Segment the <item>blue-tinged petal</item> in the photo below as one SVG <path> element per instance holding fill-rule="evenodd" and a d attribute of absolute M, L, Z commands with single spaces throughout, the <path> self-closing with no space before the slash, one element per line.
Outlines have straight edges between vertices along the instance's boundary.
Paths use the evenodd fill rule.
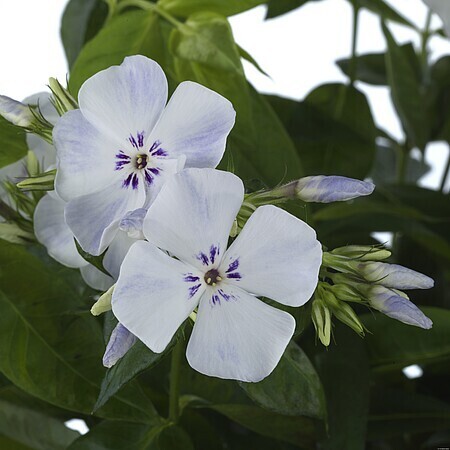
<path fill-rule="evenodd" d="M 167 255 L 150 243 L 143 241 L 138 241 L 131 248 L 124 260 L 116 286 L 113 293 L 112 304 L 113 313 L 122 324 L 142 341 L 153 351 L 157 353 L 164 351 L 179 327 L 195 308 L 205 288 L 201 285 L 200 278 L 193 268 Z"/>
<path fill-rule="evenodd" d="M 74 237 L 70 229 L 65 222 L 64 213 L 65 202 L 63 200 L 45 195 L 39 202 L 34 213 L 34 230 L 37 238 L 46 248 L 50 256 L 63 265 L 74 268 L 79 268 L 88 264 L 79 254 L 76 248 Z"/>
<path fill-rule="evenodd" d="M 104 273 L 92 265 L 88 264 L 80 268 L 80 270 L 82 277 L 86 283 L 88 285 L 92 288 L 102 292 L 106 291 L 114 284 L 114 280 L 109 276 Z"/>
<path fill-rule="evenodd" d="M 180 84 L 171 98 L 160 120 L 151 134 L 151 142 L 159 141 L 170 157 L 177 157 L 184 153 L 186 157 L 186 167 L 208 167 L 213 168 L 217 166 L 221 159 L 225 150 L 226 140 L 235 122 L 235 112 L 231 103 L 219 94 L 197 83 L 187 81 Z"/>
<path fill-rule="evenodd" d="M 285 188 L 292 185 L 295 189 L 295 193 L 297 197 L 306 202 L 313 202 L 326 203 L 350 200 L 362 196 L 366 196 L 371 194 L 376 186 L 373 183 L 340 176 L 308 176 L 300 179 L 284 187 Z"/>
<path fill-rule="evenodd" d="M 234 379 L 247 382 L 258 382 L 265 378 L 274 370 L 291 338 L 295 328 L 295 321 L 291 315 L 266 304 L 239 288 L 227 286 L 214 292 L 206 291 L 202 297 L 193 331 L 187 347 L 187 359 L 192 368 L 206 375 L 229 379 Z"/>
<path fill-rule="evenodd" d="M 103 365 L 108 368 L 110 368 L 116 364 L 128 351 L 136 342 L 137 340 L 136 336 L 134 335 L 128 330 L 119 322 L 114 329 L 112 333 L 106 348 L 103 358 Z"/>
<path fill-rule="evenodd" d="M 170 178 L 150 208 L 144 221 L 144 234 L 148 240 L 181 259 L 199 268 L 219 263 L 226 248 L 231 227 L 243 201 L 244 191 L 242 181 L 233 174 L 212 169 L 186 169 Z"/>
<path fill-rule="evenodd" d="M 131 189 L 124 187 L 116 182 L 103 190 L 76 198 L 67 203 L 65 211 L 66 222 L 70 228 L 83 249 L 87 252 L 93 255 L 100 255 L 105 250 L 115 237 L 119 228 L 119 222 L 125 216 L 127 212 L 140 208 L 145 201 L 145 189 Z"/>
<path fill-rule="evenodd" d="M 67 112 L 57 123 L 53 132 L 53 138 L 57 153 L 57 174 L 55 182 L 55 188 L 60 197 L 67 201 L 80 196 L 89 194 L 103 189 L 111 184 L 115 180 L 121 180 L 123 176 L 122 172 L 115 169 L 115 162 L 119 147 L 107 135 L 103 134 L 93 127 L 83 116 L 80 110 L 76 110 Z"/>
<path fill-rule="evenodd" d="M 114 239 L 109 246 L 106 252 L 103 260 L 103 264 L 105 268 L 112 276 L 116 280 L 118 279 L 121 265 L 124 259 L 130 248 L 137 240 L 128 236 L 128 234 L 122 231 L 118 231 Z"/>
<path fill-rule="evenodd" d="M 249 219 L 241 232 L 225 254 L 219 272 L 226 278 L 228 283 L 232 283 L 247 291 L 257 295 L 268 297 L 281 303 L 292 306 L 301 306 L 309 300 L 313 293 L 318 282 L 318 275 L 322 260 L 322 249 L 314 230 L 304 222 L 281 209 L 271 205 L 266 205 L 257 209 Z"/>
<path fill-rule="evenodd" d="M 160 117 L 167 99 L 167 80 L 161 67 L 154 61 L 144 56 L 138 55 L 125 58 L 121 66 L 114 66 L 97 73 L 86 81 L 81 88 L 79 94 L 79 106 L 86 119 L 100 131 L 112 137 L 120 144 L 126 141 L 132 135 L 143 132 L 148 135 Z"/>

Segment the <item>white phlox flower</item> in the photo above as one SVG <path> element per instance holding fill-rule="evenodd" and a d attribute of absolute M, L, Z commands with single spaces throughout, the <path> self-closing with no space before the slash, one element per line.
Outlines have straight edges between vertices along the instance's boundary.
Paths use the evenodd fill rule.
<path fill-rule="evenodd" d="M 218 94 L 194 82 L 184 82 L 179 85 L 166 106 L 168 87 L 164 72 L 156 62 L 143 56 L 138 55 L 126 58 L 120 66 L 113 66 L 94 75 L 84 83 L 79 92 L 79 109 L 67 112 L 58 122 L 53 134 L 58 160 L 55 188 L 61 198 L 68 202 L 66 209 L 66 221 L 83 249 L 93 255 L 100 255 L 112 241 L 119 227 L 120 222 L 128 212 L 148 207 L 156 197 L 165 181 L 184 167 L 216 167 L 223 155 L 227 136 L 234 124 L 235 112 L 230 102 Z"/>
<path fill-rule="evenodd" d="M 187 348 L 187 360 L 195 370 L 210 376 L 254 382 L 262 380 L 275 368 L 294 332 L 295 320 L 291 315 L 259 300 L 257 296 L 270 298 L 284 305 L 301 306 L 309 300 L 317 285 L 322 256 L 321 246 L 314 231 L 307 224 L 279 208 L 270 205 L 259 207 L 227 250 L 229 234 L 244 197 L 244 188 L 241 180 L 233 174 L 212 169 L 187 169 L 171 177 L 149 209 L 144 221 L 143 232 L 148 241 L 138 241 L 132 246 L 124 260 L 112 299 L 112 310 L 121 323 L 156 353 L 163 352 L 179 327 L 198 306 L 197 318 Z"/>

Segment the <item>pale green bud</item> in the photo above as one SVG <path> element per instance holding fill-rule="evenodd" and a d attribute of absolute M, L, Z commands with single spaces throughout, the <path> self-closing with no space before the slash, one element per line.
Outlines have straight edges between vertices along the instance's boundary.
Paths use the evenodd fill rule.
<path fill-rule="evenodd" d="M 312 304 L 312 312 L 311 310 L 312 320 L 318 337 L 324 346 L 329 346 L 331 338 L 331 314 L 329 309 L 322 299 L 316 297 Z"/>
<path fill-rule="evenodd" d="M 92 315 L 97 316 L 112 309 L 111 303 L 112 299 L 113 291 L 114 293 L 115 284 L 109 288 L 106 292 L 102 294 L 95 304 L 92 306 L 91 311 Z"/>
<path fill-rule="evenodd" d="M 361 261 L 381 261 L 386 259 L 391 256 L 391 252 L 384 248 L 377 246 L 368 246 L 352 245 L 348 245 L 348 246 L 336 248 L 330 252 L 333 254 L 347 257 L 351 259 L 357 259 Z"/>
<path fill-rule="evenodd" d="M 26 163 L 27 171 L 29 175 L 30 176 L 34 176 L 38 174 L 39 172 L 39 163 L 37 158 L 34 152 L 30 150 L 27 154 Z"/>
<path fill-rule="evenodd" d="M 363 298 L 361 294 L 353 287 L 348 284 L 335 284 L 329 288 L 338 299 L 343 301 L 361 303 L 363 302 Z"/>
<path fill-rule="evenodd" d="M 29 177 L 17 183 L 17 187 L 24 191 L 49 191 L 54 189 L 54 182 L 56 174 L 56 169 L 51 170 L 35 176 Z"/>
<path fill-rule="evenodd" d="M 25 231 L 21 228 L 15 223 L 11 222 L 0 222 L 0 238 L 10 243 L 19 244 L 23 245 L 32 242 L 34 239 L 34 235 L 30 232 Z"/>
<path fill-rule="evenodd" d="M 76 101 L 66 88 L 61 85 L 58 80 L 54 78 L 49 78 L 49 87 L 52 92 L 53 96 L 53 103 L 58 113 L 62 115 L 71 110 L 78 109 L 78 105 Z"/>
<path fill-rule="evenodd" d="M 13 124 L 17 126 L 25 128 L 29 128 L 32 124 L 34 120 L 34 116 L 29 106 L 17 101 L 10 98 L 6 96 L 0 95 L 0 115 L 8 121 Z"/>

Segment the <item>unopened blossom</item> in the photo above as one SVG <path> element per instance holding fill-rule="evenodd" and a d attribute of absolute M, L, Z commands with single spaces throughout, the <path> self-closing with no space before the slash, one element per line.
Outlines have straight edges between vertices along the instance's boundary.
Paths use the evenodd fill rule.
<path fill-rule="evenodd" d="M 305 177 L 290 183 L 274 190 L 278 193 L 282 193 L 289 198 L 298 198 L 306 202 L 328 203 L 333 202 L 350 200 L 362 196 L 366 196 L 371 194 L 376 186 L 373 183 L 340 176 L 328 176 L 318 175 Z"/>
<path fill-rule="evenodd" d="M 167 104 L 167 80 L 161 67 L 153 60 L 138 55 L 126 58 L 122 64 L 99 72 L 84 83 L 79 92 L 78 101 L 80 109 L 67 112 L 57 123 L 53 134 L 58 156 L 58 170 L 54 187 L 61 198 L 68 202 L 66 209 L 66 221 L 83 249 L 93 255 L 100 255 L 112 241 L 119 227 L 119 223 L 128 212 L 141 208 L 147 208 L 154 200 L 166 180 L 184 167 L 216 167 L 223 155 L 227 136 L 234 124 L 235 112 L 230 102 L 218 94 L 194 82 L 184 82 L 180 84 Z"/>
<path fill-rule="evenodd" d="M 426 275 L 400 265 L 377 262 L 364 262 L 358 264 L 357 267 L 362 277 L 367 281 L 391 288 L 406 290 L 411 289 L 431 289 L 434 285 L 434 280 Z"/>
<path fill-rule="evenodd" d="M 367 298 L 371 306 L 375 309 L 390 317 L 400 321 L 406 324 L 412 325 L 429 330 L 432 326 L 432 321 L 415 305 L 411 302 L 405 294 L 394 289 L 390 289 L 383 286 L 371 286 L 367 292 Z"/>
<path fill-rule="evenodd" d="M 28 104 L 22 103 L 0 94 L 0 115 L 8 121 L 17 126 L 28 128 L 32 125 L 34 117 L 32 113 Z"/>
<path fill-rule="evenodd" d="M 157 354 L 165 349 L 180 326 L 198 306 L 195 324 L 187 349 L 187 358 L 190 365 L 203 374 L 224 378 L 255 382 L 265 378 L 275 368 L 294 332 L 295 320 L 291 315 L 259 300 L 258 296 L 270 298 L 285 305 L 301 306 L 311 298 L 317 284 L 322 252 L 314 231 L 307 224 L 279 208 L 270 205 L 259 207 L 227 250 L 228 236 L 245 195 L 242 181 L 233 174 L 210 169 L 187 169 L 171 178 L 164 186 L 149 210 L 144 221 L 143 233 L 150 242 L 138 241 L 132 246 L 123 263 L 112 299 L 113 312 L 120 322 Z"/>
<path fill-rule="evenodd" d="M 137 341 L 137 337 L 131 333 L 119 322 L 114 329 L 109 340 L 105 353 L 103 357 L 103 365 L 108 368 L 110 368 L 116 364 L 128 351 Z"/>

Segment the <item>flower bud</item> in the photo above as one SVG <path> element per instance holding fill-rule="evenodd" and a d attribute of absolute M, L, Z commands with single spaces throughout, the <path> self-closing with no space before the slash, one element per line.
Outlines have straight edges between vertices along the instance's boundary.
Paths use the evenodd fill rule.
<path fill-rule="evenodd" d="M 375 246 L 370 246 L 348 245 L 348 246 L 336 248 L 330 252 L 337 255 L 344 256 L 353 259 L 357 259 L 361 261 L 380 261 L 388 258 L 391 256 L 391 252 L 383 247 Z"/>
<path fill-rule="evenodd" d="M 54 78 L 49 78 L 49 87 L 52 92 L 53 96 L 53 102 L 56 109 L 60 115 L 62 115 L 71 110 L 77 109 L 78 105 L 76 101 L 67 89 L 66 89 L 60 84 L 58 80 Z"/>
<path fill-rule="evenodd" d="M 111 303 L 113 292 L 114 292 L 115 284 L 109 288 L 105 293 L 103 293 L 92 307 L 91 310 L 91 314 L 95 316 L 97 316 L 112 309 Z"/>
<path fill-rule="evenodd" d="M 395 264 L 390 264 L 378 262 L 366 262 L 358 264 L 358 268 L 363 278 L 367 281 L 387 287 L 401 289 L 428 289 L 434 287 L 434 281 L 432 278 L 408 268 Z"/>
<path fill-rule="evenodd" d="M 318 337 L 322 344 L 326 346 L 330 345 L 331 331 L 331 315 L 330 311 L 322 299 L 316 297 L 313 302 L 312 307 L 312 320 Z"/>
<path fill-rule="evenodd" d="M 34 241 L 35 239 L 33 233 L 23 230 L 18 224 L 11 222 L 0 222 L 0 239 L 4 240 L 11 243 L 24 245 Z"/>
<path fill-rule="evenodd" d="M 413 304 L 403 292 L 398 291 L 381 286 L 371 286 L 367 292 L 367 297 L 371 306 L 375 309 L 390 317 L 400 321 L 404 323 L 426 329 L 430 329 L 432 326 L 432 322 L 417 306 Z"/>
<path fill-rule="evenodd" d="M 34 116 L 29 106 L 22 103 L 14 100 L 6 96 L 0 95 L 0 115 L 8 121 L 13 124 L 20 127 L 27 128 L 31 127 L 34 120 Z"/>
<path fill-rule="evenodd" d="M 363 297 L 358 291 L 348 284 L 335 284 L 329 288 L 334 295 L 340 300 L 343 301 L 361 303 L 363 302 Z"/>
<path fill-rule="evenodd" d="M 137 337 L 133 334 L 125 327 L 119 322 L 114 329 L 112 333 L 106 348 L 103 358 L 103 365 L 108 368 L 110 368 L 116 364 L 128 351 L 137 341 Z"/>
<path fill-rule="evenodd" d="M 49 191 L 54 190 L 54 182 L 56 174 L 56 169 L 54 169 L 34 176 L 28 177 L 16 184 L 18 188 L 24 191 Z"/>
<path fill-rule="evenodd" d="M 278 196 L 282 193 L 289 198 L 298 198 L 306 202 L 328 203 L 338 201 L 347 201 L 362 196 L 370 195 L 373 191 L 375 187 L 373 183 L 340 176 L 326 176 L 321 175 L 306 177 L 299 179 L 277 189 Z"/>

